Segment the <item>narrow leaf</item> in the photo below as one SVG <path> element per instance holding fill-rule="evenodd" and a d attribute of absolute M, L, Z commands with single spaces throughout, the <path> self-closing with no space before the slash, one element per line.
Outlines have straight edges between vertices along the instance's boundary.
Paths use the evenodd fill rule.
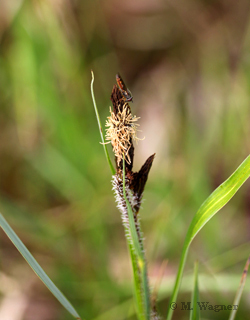
<path fill-rule="evenodd" d="M 0 212 L 0 225 L 9 238 L 25 259 L 33 270 L 37 275 L 43 282 L 51 292 L 72 316 L 79 320 L 81 319 L 80 317 L 74 308 L 71 304 L 58 288 L 57 288 L 44 271 L 22 242 L 18 236 L 16 234 L 2 215 Z"/>
<path fill-rule="evenodd" d="M 196 235 L 209 220 L 230 200 L 242 185 L 246 181 L 250 175 L 250 156 L 248 156 L 243 162 L 229 178 L 223 183 L 206 199 L 197 212 L 192 221 L 190 225 L 185 239 L 178 271 L 174 289 L 171 298 L 169 302 L 169 306 L 174 302 L 176 302 L 177 297 L 180 286 L 186 259 L 188 252 L 189 247 L 192 241 Z M 173 310 L 169 308 L 167 319 L 168 320 L 172 319 Z"/>

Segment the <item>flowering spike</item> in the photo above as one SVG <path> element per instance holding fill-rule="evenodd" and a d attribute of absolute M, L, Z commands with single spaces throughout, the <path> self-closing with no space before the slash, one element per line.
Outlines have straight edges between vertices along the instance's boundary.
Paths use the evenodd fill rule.
<path fill-rule="evenodd" d="M 123 165 L 123 155 L 125 159 L 125 167 L 127 186 L 130 191 L 130 195 L 128 195 L 129 201 L 135 213 L 137 214 L 140 208 L 142 196 L 150 169 L 155 156 L 154 154 L 148 158 L 142 167 L 139 172 L 133 172 L 134 147 L 133 142 L 140 140 L 137 136 L 137 127 L 139 126 L 136 122 L 140 118 L 132 115 L 130 106 L 124 97 L 120 88 L 114 84 L 111 95 L 111 99 L 113 106 L 113 111 L 110 107 L 110 114 L 111 114 L 106 122 L 106 141 L 112 145 L 116 160 L 117 176 L 122 177 Z M 122 90 L 127 89 L 123 83 Z M 119 205 L 119 209 L 121 209 L 121 205 Z"/>
<path fill-rule="evenodd" d="M 126 163 L 132 171 L 133 161 L 133 152 L 134 148 L 133 145 L 133 141 L 141 140 L 137 136 L 137 127 L 140 126 L 136 123 L 140 117 L 132 116 L 130 107 L 128 103 L 124 98 L 122 94 L 120 89 L 115 85 L 114 85 L 111 96 L 111 100 L 113 105 L 113 112 L 110 107 L 110 114 L 111 114 L 106 122 L 106 137 L 107 143 L 111 143 L 116 159 L 117 167 L 122 169 L 122 159 L 124 154 Z"/>

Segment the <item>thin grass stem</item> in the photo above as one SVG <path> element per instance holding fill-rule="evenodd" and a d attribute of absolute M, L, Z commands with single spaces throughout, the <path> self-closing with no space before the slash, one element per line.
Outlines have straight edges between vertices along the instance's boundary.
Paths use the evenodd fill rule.
<path fill-rule="evenodd" d="M 250 263 L 250 255 L 249 257 L 244 268 L 243 273 L 238 290 L 237 292 L 233 303 L 233 309 L 231 311 L 229 318 L 229 320 L 234 320 L 238 309 L 239 304 L 242 294 L 245 284 L 249 265 Z M 234 307 L 235 306 L 237 306 L 237 308 Z"/>
<path fill-rule="evenodd" d="M 110 168 L 112 175 L 115 175 L 116 172 L 109 156 L 109 155 L 105 141 L 102 127 L 100 119 L 98 110 L 95 99 L 93 86 L 94 80 L 94 74 L 92 70 L 91 71 L 92 76 L 91 87 L 91 93 L 94 107 L 98 124 L 101 138 L 106 158 L 110 167 Z"/>

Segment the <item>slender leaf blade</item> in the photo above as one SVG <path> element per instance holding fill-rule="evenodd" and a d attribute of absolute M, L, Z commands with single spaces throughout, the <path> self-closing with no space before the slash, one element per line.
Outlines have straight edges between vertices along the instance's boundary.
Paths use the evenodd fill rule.
<path fill-rule="evenodd" d="M 51 292 L 72 316 L 79 320 L 81 319 L 78 313 L 67 299 L 62 293 L 55 285 L 47 275 L 26 247 L 14 231 L 10 226 L 0 212 L 0 225 L 6 234 L 12 242 L 28 263 L 33 270 Z"/>
<path fill-rule="evenodd" d="M 171 307 L 171 303 L 176 302 L 177 297 L 180 286 L 184 268 L 189 247 L 192 241 L 196 235 L 213 216 L 229 201 L 243 184 L 250 176 L 250 154 L 235 171 L 232 175 L 215 190 L 203 203 L 197 212 L 192 221 L 190 225 L 185 239 L 176 280 L 174 288 L 169 304 Z M 173 310 L 169 308 L 167 319 L 168 320 L 172 319 Z"/>
<path fill-rule="evenodd" d="M 93 86 L 94 82 L 94 75 L 93 71 L 91 71 L 92 75 L 91 88 L 91 93 L 94 107 L 98 124 L 101 138 L 103 147 L 104 148 L 104 152 L 112 173 L 113 176 L 116 172 L 112 163 L 110 159 L 109 155 L 105 141 L 105 140 L 102 127 L 98 110 L 95 99 Z"/>
<path fill-rule="evenodd" d="M 246 181 L 250 175 L 250 157 L 249 155 L 230 177 L 215 190 L 204 202 L 194 217 L 192 222 L 189 228 L 188 233 L 186 238 L 186 242 L 190 243 L 202 227 L 223 207 L 234 195 L 242 185 Z"/>

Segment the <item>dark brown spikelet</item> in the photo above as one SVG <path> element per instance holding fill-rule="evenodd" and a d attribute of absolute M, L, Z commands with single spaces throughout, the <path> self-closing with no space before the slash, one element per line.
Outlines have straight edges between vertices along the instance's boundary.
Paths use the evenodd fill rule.
<path fill-rule="evenodd" d="M 120 91 L 117 86 L 118 85 L 114 85 L 112 91 L 110 100 L 112 101 L 113 109 L 114 114 L 118 115 L 117 114 L 119 110 L 119 107 L 122 110 L 126 102 L 125 101 Z"/>
<path fill-rule="evenodd" d="M 152 154 L 146 161 L 139 171 L 139 172 L 132 173 L 134 172 L 128 172 L 127 176 L 129 183 L 129 189 L 133 191 L 134 196 L 136 199 L 135 203 L 136 203 L 135 207 L 134 208 L 136 213 L 138 213 L 139 209 L 140 209 L 141 201 L 146 182 L 147 182 L 148 175 L 152 165 L 155 155 L 156 154 Z"/>
<path fill-rule="evenodd" d="M 137 214 L 140 208 L 142 196 L 148 176 L 150 170 L 155 156 L 155 154 L 151 155 L 145 162 L 139 171 L 140 172 L 133 172 L 134 149 L 133 140 L 139 140 L 136 136 L 136 129 L 138 125 L 134 123 L 140 118 L 132 116 L 131 109 L 128 102 L 124 98 L 119 88 L 114 84 L 111 95 L 111 99 L 113 107 L 113 111 L 111 111 L 111 116 L 107 118 L 109 119 L 106 124 L 108 127 L 106 137 L 111 142 L 115 155 L 117 176 L 122 180 L 123 166 L 123 154 L 125 158 L 125 173 L 128 187 L 132 192 L 132 196 L 133 198 L 131 204 L 135 213 Z"/>

